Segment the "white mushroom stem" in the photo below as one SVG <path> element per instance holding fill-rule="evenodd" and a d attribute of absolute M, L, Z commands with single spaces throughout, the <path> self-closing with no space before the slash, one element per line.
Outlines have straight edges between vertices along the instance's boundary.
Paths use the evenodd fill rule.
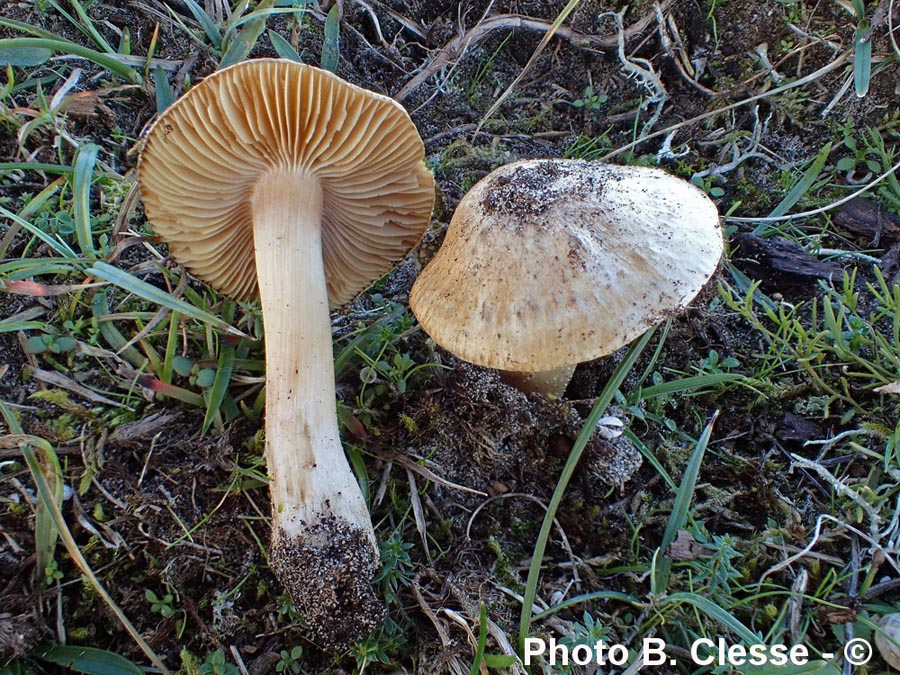
<path fill-rule="evenodd" d="M 530 372 L 520 372 L 504 370 L 500 371 L 502 379 L 509 384 L 526 393 L 539 393 L 550 399 L 557 399 L 563 396 L 577 365 L 573 364 L 550 370 Z"/>
<path fill-rule="evenodd" d="M 252 199 L 255 253 L 266 340 L 266 450 L 272 506 L 272 547 L 269 563 L 301 608 L 313 608 L 326 614 L 335 610 L 320 596 L 327 591 L 335 595 L 363 593 L 378 563 L 376 540 L 367 507 L 343 451 L 338 430 L 328 294 L 322 252 L 321 226 L 323 194 L 317 177 L 297 171 L 275 170 L 258 181 Z"/>

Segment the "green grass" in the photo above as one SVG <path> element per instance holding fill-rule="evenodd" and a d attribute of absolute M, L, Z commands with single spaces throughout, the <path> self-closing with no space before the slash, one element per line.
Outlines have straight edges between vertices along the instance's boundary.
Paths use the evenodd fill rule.
<path fill-rule="evenodd" d="M 135 202 L 133 157 L 121 142 L 181 94 L 177 71 L 161 62 L 198 56 L 200 66 L 185 81 L 260 53 L 304 60 L 353 75 L 372 52 L 360 42 L 373 27 L 369 13 L 324 14 L 308 2 L 234 2 L 221 22 L 199 2 L 185 0 L 191 15 L 169 14 L 172 33 L 165 40 L 102 20 L 98 3 L 44 1 L 39 8 L 55 18 L 54 30 L 2 17 L 0 46 L 0 290 L 8 312 L 0 318 L 3 435 L 0 439 L 0 528 L 32 559 L 23 591 L 54 632 L 1 665 L 0 673 L 38 674 L 65 664 L 81 672 L 126 672 L 239 673 L 262 643 L 236 642 L 231 636 L 264 635 L 275 672 L 393 672 L 444 651 L 453 672 L 518 672 L 525 637 L 554 635 L 570 647 L 603 639 L 636 647 L 648 636 L 666 639 L 684 672 L 730 672 L 686 666 L 684 653 L 697 638 L 722 636 L 734 643 L 804 644 L 816 660 L 855 637 L 871 637 L 878 618 L 896 610 L 899 594 L 881 579 L 895 579 L 900 468 L 900 286 L 869 259 L 883 254 L 842 234 L 831 219 L 845 197 L 859 190 L 890 213 L 900 212 L 898 113 L 822 119 L 804 101 L 838 89 L 829 73 L 851 78 L 851 96 L 875 97 L 881 83 L 896 74 L 896 56 L 863 36 L 872 11 L 858 3 L 850 26 L 821 24 L 807 2 L 779 3 L 784 18 L 825 36 L 840 30 L 846 49 L 827 63 L 723 105 L 718 99 L 691 121 L 635 138 L 640 122 L 611 123 L 589 80 L 573 76 L 551 98 L 573 104 L 510 103 L 509 91 L 539 99 L 547 92 L 516 73 L 555 73 L 554 41 L 522 70 L 520 35 L 511 32 L 465 82 L 451 79 L 441 101 L 473 103 L 461 117 L 418 111 L 439 130 L 481 116 L 488 85 L 497 89 L 490 134 L 451 138 L 428 148 L 442 191 L 457 196 L 494 165 L 528 153 L 653 163 L 657 137 L 672 134 L 673 170 L 702 184 L 728 214 L 728 226 L 793 239 L 813 255 L 844 254 L 845 275 L 813 286 L 807 298 L 765 292 L 732 261 L 690 315 L 641 338 L 598 382 L 597 367 L 586 368 L 594 396 L 572 404 L 577 422 L 569 454 L 508 446 L 521 432 L 510 419 L 541 424 L 532 401 L 507 411 L 503 388 L 459 392 L 455 369 L 419 329 L 403 297 L 378 288 L 335 322 L 334 353 L 345 447 L 376 518 L 383 564 L 376 582 L 389 614 L 379 629 L 345 653 L 323 654 L 305 640 L 302 619 L 265 570 L 268 535 L 262 436 L 264 350 L 260 307 L 223 298 L 168 261 Z M 597 488 L 592 429 L 603 414 L 622 418 L 627 440 L 645 462 L 625 486 Z M 376 12 L 379 28 L 400 46 L 381 55 L 413 72 L 426 56 L 397 16 Z M 69 95 L 95 92 L 113 116 L 107 127 L 71 114 Z M 159 427 L 132 444 L 110 439 L 157 412 L 180 414 L 180 430 Z M 788 161 L 761 130 L 786 135 L 807 126 L 806 147 Z M 815 433 L 794 444 L 777 434 L 786 412 L 814 422 Z M 704 4 L 722 41 L 735 3 Z M 208 591 L 194 592 L 180 582 L 183 562 L 203 569 Z M 473 413 L 452 429 L 437 428 L 450 417 L 446 401 L 467 401 Z M 787 41 L 768 55 L 784 74 L 798 65 Z M 562 136 L 524 135 L 530 114 Z M 511 496 L 497 504 L 449 484 Z M 778 671 L 838 673 L 833 663 Z M 459 524 L 487 505 L 471 536 Z M 639 100 L 639 86 L 621 76 L 627 99 Z M 578 13 L 577 1 L 553 5 L 557 14 Z M 584 69 L 618 63 L 594 53 Z M 445 451 L 462 446 L 465 454 L 454 467 Z M 759 102 L 771 103 L 772 116 L 750 114 Z M 859 673 L 885 672 L 877 657 Z M 489 480 L 466 469 L 498 470 Z M 95 626 L 100 611 L 115 619 Z"/>

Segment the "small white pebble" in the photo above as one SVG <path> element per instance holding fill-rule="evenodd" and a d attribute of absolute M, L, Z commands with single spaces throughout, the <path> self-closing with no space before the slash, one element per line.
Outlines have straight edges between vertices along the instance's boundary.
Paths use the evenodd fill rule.
<path fill-rule="evenodd" d="M 603 439 L 610 440 L 617 438 L 623 434 L 624 430 L 624 422 L 616 416 L 607 416 L 600 419 L 597 426 L 597 432 Z"/>

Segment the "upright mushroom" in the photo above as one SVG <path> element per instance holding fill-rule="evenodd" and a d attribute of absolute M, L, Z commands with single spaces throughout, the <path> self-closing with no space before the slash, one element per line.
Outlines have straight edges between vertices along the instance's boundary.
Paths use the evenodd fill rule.
<path fill-rule="evenodd" d="M 686 306 L 716 271 L 724 244 L 715 206 L 697 187 L 657 169 L 611 165 L 579 160 L 525 160 L 502 166 L 478 182 L 462 199 L 453 216 L 441 248 L 419 276 L 411 292 L 410 305 L 425 331 L 439 344 L 465 361 L 500 370 L 520 389 L 562 396 L 576 364 L 609 354 Z"/>
<path fill-rule="evenodd" d="M 262 59 L 234 65 L 210 76 L 167 109 L 149 129 L 139 162 L 139 183 L 148 218 L 177 261 L 219 291 L 238 300 L 261 299 L 266 342 L 266 451 L 272 506 L 272 541 L 269 564 L 300 608 L 311 630 L 325 645 L 347 644 L 373 626 L 382 610 L 370 587 L 380 557 L 365 500 L 343 453 L 338 431 L 329 309 L 341 306 L 389 270 L 418 240 L 429 222 L 434 196 L 433 176 L 424 164 L 424 146 L 406 111 L 392 99 L 358 88 L 325 71 L 286 60 Z"/>

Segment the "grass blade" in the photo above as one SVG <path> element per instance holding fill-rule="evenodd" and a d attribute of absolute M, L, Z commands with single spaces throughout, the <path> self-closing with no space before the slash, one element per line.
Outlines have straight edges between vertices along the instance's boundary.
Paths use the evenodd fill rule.
<path fill-rule="evenodd" d="M 292 46 L 289 41 L 274 31 L 269 30 L 267 34 L 274 49 L 279 57 L 302 63 L 302 59 Z"/>
<path fill-rule="evenodd" d="M 369 484 L 367 468 L 364 460 L 359 450 L 354 446 L 350 444 L 345 444 L 345 450 L 348 461 L 355 474 L 366 504 L 367 508 L 371 508 Z"/>
<path fill-rule="evenodd" d="M 872 41 L 868 22 L 861 22 L 857 29 L 854 47 L 853 72 L 855 93 L 858 98 L 864 97 L 868 91 L 871 77 L 872 65 Z"/>
<path fill-rule="evenodd" d="M 220 342 L 218 363 L 213 384 L 204 395 L 206 403 L 206 411 L 200 435 L 205 435 L 216 418 L 221 419 L 219 412 L 228 391 L 234 364 L 234 356 L 235 350 L 233 345 L 224 342 Z"/>
<path fill-rule="evenodd" d="M 801 664 L 773 665 L 749 668 L 745 671 L 746 675 L 812 675 L 817 672 L 820 675 L 841 675 L 841 670 L 833 661 L 816 660 Z"/>
<path fill-rule="evenodd" d="M 572 597 L 565 600 L 533 615 L 532 620 L 535 621 L 548 617 L 562 610 L 584 602 L 591 602 L 595 600 L 611 600 L 625 603 L 637 608 L 642 608 L 645 604 L 634 596 L 624 593 L 616 591 L 598 591 Z"/>
<path fill-rule="evenodd" d="M 53 173 L 72 173 L 74 169 L 72 166 L 50 164 L 35 162 L 6 162 L 0 164 L 0 172 L 16 170 L 20 170 L 41 171 Z M 2 62 L 2 56 L 0 56 L 0 62 Z"/>
<path fill-rule="evenodd" d="M 6 319 L 0 322 L 0 333 L 24 331 L 29 330 L 44 330 L 47 326 L 46 322 L 38 321 L 19 321 L 11 323 L 6 323 Z"/>
<path fill-rule="evenodd" d="M 156 394 L 180 401 L 197 408 L 204 408 L 206 404 L 205 398 L 201 395 L 174 385 L 166 383 L 150 375 L 138 375 L 135 379 L 136 383 L 142 387 Z"/>
<path fill-rule="evenodd" d="M 157 113 L 161 113 L 173 103 L 176 98 L 176 95 L 169 82 L 165 72 L 161 66 L 157 65 L 154 71 L 154 82 L 156 93 L 156 103 Z"/>
<path fill-rule="evenodd" d="M 256 44 L 260 36 L 265 29 L 268 14 L 267 10 L 272 6 L 275 0 L 261 0 L 252 14 L 242 19 L 247 23 L 229 42 L 227 49 L 219 64 L 219 70 L 244 60 Z"/>
<path fill-rule="evenodd" d="M 651 465 L 673 491 L 677 491 L 677 485 L 663 465 L 661 463 L 654 452 L 649 449 L 641 440 L 637 438 L 631 430 L 626 430 L 624 434 L 641 454 L 646 461 Z"/>
<path fill-rule="evenodd" d="M 662 605 L 690 604 L 735 634 L 744 645 L 751 645 L 761 642 L 760 637 L 748 628 L 732 614 L 709 599 L 695 593 L 685 592 L 679 592 L 667 596 L 660 601 Z"/>
<path fill-rule="evenodd" d="M 710 373 L 703 375 L 691 376 L 646 387 L 639 390 L 629 397 L 629 403 L 641 400 L 647 400 L 652 398 L 665 396 L 697 390 L 701 393 L 704 388 L 729 383 L 744 383 L 749 379 L 740 373 Z"/>
<path fill-rule="evenodd" d="M 769 218 L 776 218 L 784 215 L 807 193 L 818 178 L 828 159 L 832 144 L 830 142 L 825 144 L 801 179 L 768 215 Z M 758 235 L 764 234 L 768 226 L 768 223 L 761 223 L 752 233 Z"/>
<path fill-rule="evenodd" d="M 205 32 L 212 46 L 217 50 L 221 50 L 223 41 L 222 35 L 212 18 L 193 0 L 183 0 L 186 5 Z"/>
<path fill-rule="evenodd" d="M 46 244 L 61 257 L 71 260 L 78 260 L 79 256 L 63 241 L 55 238 L 41 230 L 33 224 L 1 206 L 0 207 L 0 215 L 12 221 Z"/>
<path fill-rule="evenodd" d="M 117 268 L 110 264 L 98 261 L 92 267 L 88 269 L 87 273 L 110 282 L 139 297 L 178 312 L 184 315 L 239 337 L 250 339 L 245 333 L 231 326 L 226 322 L 207 311 L 200 309 L 181 299 L 173 296 L 167 292 L 137 278 L 125 271 Z"/>
<path fill-rule="evenodd" d="M 112 54 L 116 52 L 95 28 L 92 21 L 85 11 L 78 0 L 69 0 L 78 17 L 77 20 L 67 12 L 54 0 L 49 0 L 50 4 L 74 26 L 93 42 L 97 47 L 108 54 Z"/>
<path fill-rule="evenodd" d="M 165 675 L 171 674 L 159 657 L 148 644 L 108 593 L 84 558 L 67 525 L 60 509 L 54 500 L 52 489 L 44 477 L 32 446 L 50 446 L 46 440 L 31 436 L 23 436 L 20 442 L 22 452 L 37 487 L 39 500 L 44 503 L 52 518 L 60 537 L 72 559 L 97 592 L 103 599 L 128 633 L 154 665 Z M 5 406 L 0 402 L 4 417 L 8 417 Z"/>
<path fill-rule="evenodd" d="M 538 581 L 543 557 L 557 511 L 569 482 L 601 416 L 612 401 L 616 393 L 654 333 L 653 328 L 644 334 L 631 348 L 610 378 L 585 421 L 566 462 L 547 508 L 532 556 L 524 594 L 519 626 L 518 647 L 521 654 L 530 628 Z"/>
<path fill-rule="evenodd" d="M 93 316 L 93 322 L 100 334 L 106 342 L 116 353 L 133 366 L 141 369 L 146 366 L 148 359 L 136 349 L 128 345 L 128 341 L 108 318 L 110 314 L 106 291 L 101 289 L 94 295 L 91 308 Z"/>
<path fill-rule="evenodd" d="M 59 533 L 53 522 L 52 510 L 48 508 L 48 503 L 53 503 L 58 511 L 63 501 L 63 481 L 61 467 L 55 450 L 48 442 L 44 441 L 37 446 L 42 458 L 32 455 L 34 462 L 28 466 L 34 475 L 40 475 L 46 486 L 46 500 L 38 499 L 35 506 L 35 534 L 36 572 L 43 576 L 53 560 Z M 8 428 L 16 436 L 24 437 L 24 432 L 18 420 L 1 400 L 0 402 L 0 413 Z"/>
<path fill-rule="evenodd" d="M 74 159 L 74 172 L 72 180 L 72 186 L 74 201 L 73 215 L 76 237 L 84 257 L 92 261 L 98 256 L 93 242 L 90 212 L 90 192 L 93 173 L 100 147 L 90 143 L 79 148 Z"/>
<path fill-rule="evenodd" d="M 7 290 L 10 285 L 8 282 L 16 280 L 28 280 L 33 277 L 49 274 L 53 275 L 58 274 L 67 275 L 80 270 L 81 266 L 76 260 L 48 258 L 44 259 L 14 259 L 4 263 L 0 263 L 0 274 L 4 277 L 3 281 L 8 286 L 0 290 Z"/>
<path fill-rule="evenodd" d="M 3 54 L 15 49 L 42 49 L 54 52 L 61 52 L 86 59 L 133 84 L 141 84 L 143 78 L 136 70 L 122 63 L 114 56 L 96 51 L 66 40 L 41 38 L 12 38 L 10 39 L 0 39 L 0 65 L 7 65 L 6 61 L 2 60 Z"/>
<path fill-rule="evenodd" d="M 672 560 L 665 555 L 667 550 L 675 539 L 679 530 L 685 527 L 701 464 L 712 433 L 713 427 L 719 413 L 716 411 L 702 433 L 692 454 L 681 480 L 663 538 L 657 551 L 658 563 L 655 567 L 651 581 L 651 593 L 663 593 L 667 587 L 671 570 Z"/>
<path fill-rule="evenodd" d="M 4 26 L 41 38 L 52 40 L 58 40 L 62 39 L 57 35 L 49 31 L 47 31 L 37 26 L 0 16 L 0 26 Z"/>
<path fill-rule="evenodd" d="M 321 67 L 332 72 L 336 73 L 339 66 L 340 54 L 340 4 L 336 2 L 327 15 L 324 27 L 324 39 L 322 48 Z"/>
<path fill-rule="evenodd" d="M 581 4 L 582 0 L 570 0 L 560 12 L 532 54 L 528 61 L 513 81 L 482 117 L 477 126 L 475 134 L 479 131 L 486 121 L 492 117 L 497 111 L 530 69 L 553 37 L 572 12 Z"/>
<path fill-rule="evenodd" d="M 33 67 L 41 65 L 49 61 L 52 56 L 52 51 L 48 49 L 36 47 L 0 47 L 0 64 L 17 67 Z"/>
<path fill-rule="evenodd" d="M 39 650 L 39 657 L 44 660 L 70 669 L 75 672 L 86 673 L 93 675 L 143 675 L 144 671 L 135 664 L 119 654 L 101 649 L 92 647 L 61 645 L 56 644 Z"/>
<path fill-rule="evenodd" d="M 470 675 L 480 675 L 482 668 L 482 661 L 483 663 L 487 636 L 487 613 L 486 606 L 482 601 L 479 608 L 479 631 L 475 653 L 472 665 L 470 669 Z"/>

